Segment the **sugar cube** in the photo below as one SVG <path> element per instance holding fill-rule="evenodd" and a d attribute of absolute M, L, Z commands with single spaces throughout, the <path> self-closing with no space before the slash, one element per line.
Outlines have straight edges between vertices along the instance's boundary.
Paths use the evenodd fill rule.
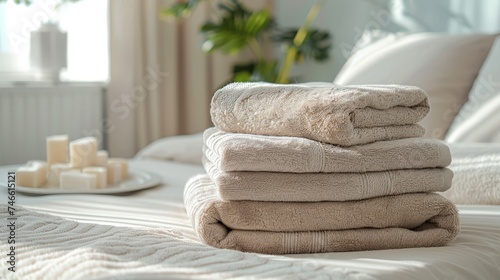
<path fill-rule="evenodd" d="M 96 159 L 95 166 L 107 167 L 107 163 L 108 159 L 109 156 L 107 151 L 103 150 L 98 150 L 97 153 Z"/>
<path fill-rule="evenodd" d="M 63 172 L 71 170 L 71 166 L 68 164 L 55 163 L 55 164 L 50 165 L 50 168 L 48 177 L 48 181 L 50 186 L 59 186 L 60 180 L 60 174 Z"/>
<path fill-rule="evenodd" d="M 108 181 L 107 174 L 107 168 L 105 167 L 85 167 L 87 168 L 83 168 L 82 171 L 83 173 L 94 174 L 96 175 L 96 187 L 99 188 L 105 188 L 107 185 L 107 179 Z"/>
<path fill-rule="evenodd" d="M 66 171 L 60 174 L 60 187 L 64 189 L 89 189 L 96 188 L 97 179 L 95 174 L 86 173 L 82 173 L 78 171 L 74 170 Z"/>
<path fill-rule="evenodd" d="M 68 163 L 68 135 L 55 135 L 46 138 L 46 149 L 47 163 L 50 165 L 57 163 Z"/>
<path fill-rule="evenodd" d="M 121 168 L 121 164 L 112 162 L 108 162 L 107 169 L 107 180 L 109 185 L 115 184 L 119 183 L 122 179 Z"/>
<path fill-rule="evenodd" d="M 18 186 L 31 187 L 40 187 L 46 183 L 47 179 L 47 163 L 42 161 L 30 161 L 25 165 L 20 167 L 16 172 L 16 183 Z"/>
<path fill-rule="evenodd" d="M 108 163 L 115 163 L 120 165 L 121 169 L 121 180 L 125 180 L 127 179 L 129 175 L 128 168 L 128 162 L 126 159 L 120 158 L 110 158 L 108 161 Z"/>
<path fill-rule="evenodd" d="M 97 139 L 93 137 L 86 137 L 70 142 L 70 163 L 73 168 L 81 168 L 94 165 L 96 160 L 97 154 Z"/>

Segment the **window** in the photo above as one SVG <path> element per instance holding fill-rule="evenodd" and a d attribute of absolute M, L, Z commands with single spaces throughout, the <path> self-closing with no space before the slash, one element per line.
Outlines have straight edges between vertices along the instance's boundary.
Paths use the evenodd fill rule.
<path fill-rule="evenodd" d="M 32 5 L 15 4 L 12 0 L 0 4 L 0 80 L 31 80 L 32 76 L 29 65 L 29 44 L 30 32 L 38 29 L 43 22 L 58 22 L 61 30 L 68 33 L 68 54 L 67 69 L 62 71 L 61 78 L 65 80 L 90 81 L 104 81 L 108 79 L 108 5 L 106 0 L 82 0 L 75 2 L 63 3 L 59 0 L 34 0 Z"/>

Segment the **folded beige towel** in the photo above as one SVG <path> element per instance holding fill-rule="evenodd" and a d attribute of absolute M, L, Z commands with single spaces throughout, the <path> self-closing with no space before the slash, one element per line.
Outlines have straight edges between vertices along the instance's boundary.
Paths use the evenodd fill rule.
<path fill-rule="evenodd" d="M 211 114 L 212 120 L 216 127 L 227 132 L 269 135 L 303 137 L 322 142 L 347 146 L 385 140 L 419 137 L 424 135 L 425 129 L 416 123 L 423 119 L 429 111 L 429 104 L 425 92 L 419 88 L 411 86 L 385 85 L 342 86 L 332 84 L 328 86 L 324 84 L 318 85 L 299 84 L 291 85 L 282 85 L 266 83 L 232 83 L 218 90 L 213 97 L 211 104 Z"/>
<path fill-rule="evenodd" d="M 276 136 L 266 136 L 260 135 L 222 132 L 215 128 L 209 128 L 204 132 L 205 152 L 206 157 L 221 171 L 257 171 L 307 173 L 323 172 L 327 173 L 340 172 L 357 172 L 380 171 L 399 169 L 444 167 L 449 165 L 451 161 L 450 149 L 445 144 L 438 140 L 427 138 L 411 138 L 377 142 L 359 146 L 345 147 L 322 143 L 305 138 Z"/>
<path fill-rule="evenodd" d="M 249 201 L 223 201 L 218 197 L 216 188 L 207 175 L 198 175 L 188 180 L 184 194 L 184 203 L 195 230 L 202 241 L 207 244 L 215 247 L 270 254 L 314 253 L 325 252 L 387 249 L 415 247 L 442 246 L 452 240 L 459 233 L 459 221 L 457 211 L 453 204 L 438 194 L 430 193 L 417 193 L 382 197 L 359 201 L 337 202 L 271 202 Z"/>
<path fill-rule="evenodd" d="M 220 197 L 224 200 L 282 201 L 337 201 L 358 200 L 388 195 L 421 192 L 443 192 L 449 189 L 452 183 L 453 173 L 450 169 L 444 168 L 416 169 L 407 169 L 360 173 L 300 173 L 260 172 L 221 172 L 208 159 L 204 158 L 203 162 L 205 169 L 216 186 Z"/>

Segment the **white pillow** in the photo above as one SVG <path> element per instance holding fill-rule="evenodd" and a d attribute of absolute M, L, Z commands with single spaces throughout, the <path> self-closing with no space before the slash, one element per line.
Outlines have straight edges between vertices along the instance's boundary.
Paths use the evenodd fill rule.
<path fill-rule="evenodd" d="M 427 130 L 426 136 L 443 139 L 454 117 L 466 100 L 481 66 L 487 56 L 496 35 L 447 35 L 432 33 L 420 33 L 397 37 L 393 36 L 385 40 L 380 41 L 355 53 L 348 60 L 333 82 L 340 85 L 365 84 L 402 84 L 418 86 L 427 92 L 431 106 L 431 111 L 421 123 Z"/>
<path fill-rule="evenodd" d="M 470 143 L 481 142 L 500 142 L 500 91 L 495 93 L 494 98 L 490 99 L 486 103 L 476 108 L 476 112 L 468 115 L 467 119 L 460 119 L 460 123 L 456 125 L 454 129 L 447 134 L 446 141 L 450 143 L 459 142 L 466 142 Z"/>
<path fill-rule="evenodd" d="M 137 159 L 151 158 L 156 159 L 168 160 L 187 163 L 201 164 L 203 155 L 202 151 L 203 143 L 203 133 L 197 133 L 197 134 L 173 136 L 159 139 L 150 144 L 138 152 L 135 157 Z"/>
<path fill-rule="evenodd" d="M 446 140 L 449 142 L 500 142 L 500 45 L 500 36 L 498 36 L 490 50 L 488 56 L 483 64 L 478 76 L 475 81 L 467 101 L 462 107 L 453 121 L 447 134 Z"/>

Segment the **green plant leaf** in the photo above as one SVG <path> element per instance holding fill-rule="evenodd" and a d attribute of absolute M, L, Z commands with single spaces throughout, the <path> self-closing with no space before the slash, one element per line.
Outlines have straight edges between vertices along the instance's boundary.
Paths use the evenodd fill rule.
<path fill-rule="evenodd" d="M 277 70 L 278 60 L 271 60 L 269 61 L 263 61 L 255 62 L 253 61 L 248 63 L 242 64 L 238 64 L 234 65 L 232 70 L 233 74 L 232 82 L 257 82 L 259 81 L 274 82 L 277 77 Z"/>
<path fill-rule="evenodd" d="M 191 12 L 202 0 L 188 0 L 188 1 L 176 3 L 169 7 L 161 10 L 160 15 L 163 18 L 179 18 L 184 17 L 190 14 Z"/>
<path fill-rule="evenodd" d="M 256 68 L 254 71 L 254 76 L 253 74 L 254 81 L 258 81 L 275 82 L 275 79 L 276 81 L 278 75 L 277 70 L 278 61 L 276 60 L 272 60 L 268 61 L 261 61 L 257 63 Z"/>
<path fill-rule="evenodd" d="M 170 7 L 162 9 L 160 13 L 161 16 L 165 18 L 174 17 L 179 18 L 187 15 L 190 11 L 189 7 L 187 3 L 176 3 Z"/>
<path fill-rule="evenodd" d="M 251 80 L 252 74 L 250 72 L 246 71 L 242 71 L 242 72 L 235 73 L 233 80 L 233 82 L 250 82 Z"/>
<path fill-rule="evenodd" d="M 305 58 L 311 58 L 317 61 L 323 61 L 329 59 L 329 51 L 331 47 L 331 40 L 329 32 L 316 29 L 307 30 L 307 34 L 302 45 L 298 47 L 298 51 L 295 60 L 297 61 L 301 61 Z M 289 47 L 294 46 L 293 41 L 297 33 L 298 29 L 287 29 L 276 34 L 273 38 L 274 41 L 283 43 L 287 49 Z"/>
<path fill-rule="evenodd" d="M 244 29 L 246 33 L 250 36 L 254 36 L 258 34 L 264 30 L 268 27 L 271 21 L 271 17 L 268 11 L 266 10 L 263 10 L 252 13 L 248 18 L 245 23 Z"/>
<path fill-rule="evenodd" d="M 252 12 L 237 1 L 232 1 L 228 3 L 221 3 L 217 6 L 222 12 L 222 16 L 218 22 L 208 22 L 201 27 L 201 31 L 205 36 L 205 41 L 203 44 L 203 49 L 208 52 L 220 50 L 226 53 L 233 54 L 238 52 L 245 48 L 250 40 L 254 40 L 263 34 L 263 32 L 269 28 L 272 21 L 270 14 L 267 10 L 263 10 Z"/>

